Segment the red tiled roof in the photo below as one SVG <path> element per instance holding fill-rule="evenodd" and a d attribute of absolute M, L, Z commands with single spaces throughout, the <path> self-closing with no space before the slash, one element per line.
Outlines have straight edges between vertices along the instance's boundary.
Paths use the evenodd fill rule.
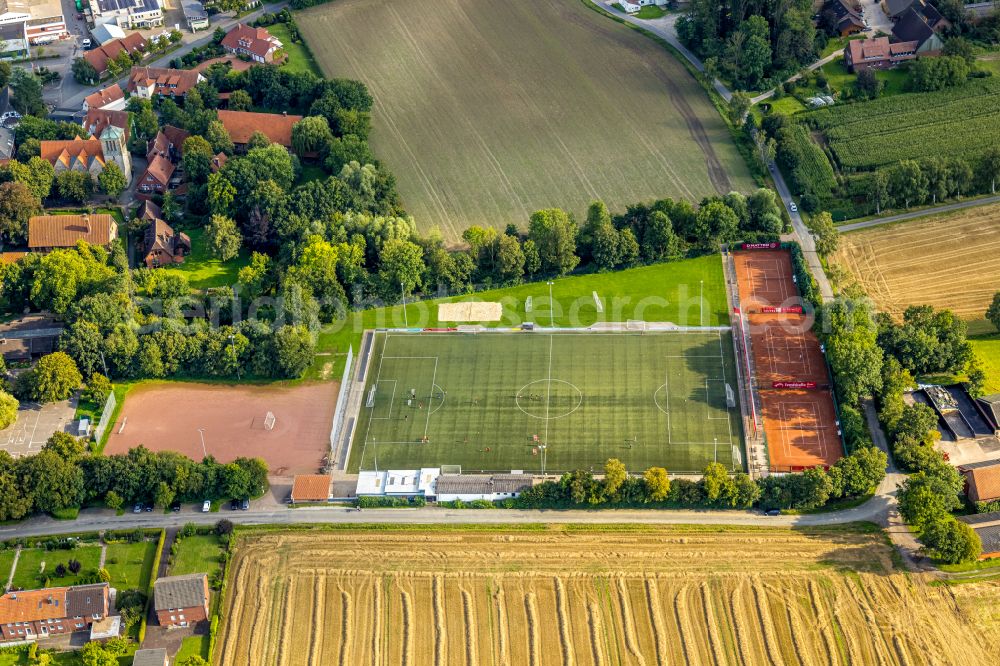
<path fill-rule="evenodd" d="M 99 109 L 124 98 L 124 92 L 118 83 L 112 85 L 93 93 L 84 99 L 88 109 Z"/>
<path fill-rule="evenodd" d="M 146 41 L 139 32 L 134 32 L 122 39 L 117 39 L 85 52 L 83 56 L 100 74 L 106 73 L 108 61 L 116 57 L 123 49 L 131 54 L 140 49 L 145 49 Z"/>
<path fill-rule="evenodd" d="M 155 155 L 150 161 L 146 170 L 139 182 L 144 183 L 148 176 L 152 176 L 160 184 L 165 187 L 168 185 L 169 181 L 175 170 L 175 166 L 168 158 L 161 155 Z"/>
<path fill-rule="evenodd" d="M 16 622 L 30 622 L 45 619 L 57 619 L 67 617 L 66 604 L 66 598 L 67 588 L 50 588 L 37 590 L 27 590 L 16 592 L 10 592 L 0 596 L 0 624 L 6 624 Z"/>
<path fill-rule="evenodd" d="M 102 144 L 97 138 L 85 139 L 77 137 L 71 140 L 46 140 L 40 142 L 40 156 L 54 165 L 58 162 L 69 168 L 76 159 L 85 165 L 89 166 L 94 158 L 103 164 L 104 160 Z"/>
<path fill-rule="evenodd" d="M 130 128 L 128 112 L 123 110 L 106 110 L 95 107 L 91 107 L 85 118 L 83 126 L 94 138 L 99 138 L 104 129 L 110 125 L 121 128 L 125 133 L 126 142 L 128 140 Z"/>
<path fill-rule="evenodd" d="M 272 143 L 276 143 L 287 148 L 291 146 L 292 126 L 300 120 L 303 116 L 282 114 L 272 114 L 226 110 L 219 110 L 217 115 L 235 144 L 247 144 L 255 131 L 261 131 Z"/>
<path fill-rule="evenodd" d="M 201 77 L 198 72 L 191 70 L 180 70 L 168 68 L 148 67 L 132 67 L 127 87 L 128 92 L 135 92 L 138 85 L 147 86 L 154 83 L 156 94 L 183 96 L 198 83 Z"/>
<path fill-rule="evenodd" d="M 293 486 L 291 493 L 291 497 L 293 501 L 301 502 L 308 501 L 325 501 L 329 498 L 332 479 L 331 475 L 312 474 L 307 475 L 298 475 L 294 477 Z"/>
<path fill-rule="evenodd" d="M 968 486 L 968 497 L 971 502 L 990 501 L 1000 498 L 1000 463 L 993 465 L 964 470 Z"/>
<path fill-rule="evenodd" d="M 224 48 L 231 51 L 245 51 L 262 58 L 266 57 L 269 52 L 279 47 L 280 42 L 272 36 L 266 28 L 260 27 L 256 28 L 240 23 L 226 34 L 220 43 Z"/>
<path fill-rule="evenodd" d="M 81 239 L 91 244 L 104 246 L 110 244 L 117 236 L 117 226 L 112 216 L 108 214 L 96 214 L 94 215 L 64 215 L 34 216 L 29 219 L 28 240 L 29 248 L 72 247 Z"/>

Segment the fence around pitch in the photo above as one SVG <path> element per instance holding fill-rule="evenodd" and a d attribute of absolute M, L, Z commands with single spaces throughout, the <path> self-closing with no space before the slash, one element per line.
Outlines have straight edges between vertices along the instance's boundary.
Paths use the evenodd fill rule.
<path fill-rule="evenodd" d="M 117 403 L 114 391 L 112 389 L 107 398 L 99 421 L 95 429 L 95 441 L 101 443 L 107 429 L 111 424 L 110 422 L 113 416 Z"/>

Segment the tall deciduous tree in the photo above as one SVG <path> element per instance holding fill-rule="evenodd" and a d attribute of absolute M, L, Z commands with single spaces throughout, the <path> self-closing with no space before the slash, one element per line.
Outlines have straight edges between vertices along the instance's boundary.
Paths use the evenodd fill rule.
<path fill-rule="evenodd" d="M 117 199 L 127 186 L 126 176 L 115 162 L 109 161 L 98 176 L 98 181 L 101 191 L 113 199 Z"/>
<path fill-rule="evenodd" d="M 543 209 L 532 214 L 529 224 L 529 236 L 535 243 L 538 249 L 543 271 L 563 275 L 573 270 L 580 261 L 576 254 L 576 225 L 567 213 L 560 209 Z"/>
<path fill-rule="evenodd" d="M 72 358 L 63 352 L 54 352 L 41 358 L 34 369 L 30 370 L 30 379 L 28 383 L 31 397 L 38 402 L 52 402 L 66 399 L 82 385 L 82 376 Z"/>
<path fill-rule="evenodd" d="M 222 261 L 227 261 L 237 256 L 242 245 L 242 238 L 236 224 L 231 218 L 221 215 L 213 215 L 210 222 L 206 227 L 204 238 L 212 255 Z"/>
<path fill-rule="evenodd" d="M 20 182 L 6 182 L 0 184 L 0 235 L 5 242 L 20 243 L 26 240 L 28 219 L 41 211 L 41 203 L 38 197 L 32 193 L 28 186 Z"/>
<path fill-rule="evenodd" d="M 671 483 L 666 470 L 661 467 L 651 467 L 644 471 L 643 478 L 646 490 L 646 495 L 649 500 L 656 502 L 663 501 L 669 496 Z"/>

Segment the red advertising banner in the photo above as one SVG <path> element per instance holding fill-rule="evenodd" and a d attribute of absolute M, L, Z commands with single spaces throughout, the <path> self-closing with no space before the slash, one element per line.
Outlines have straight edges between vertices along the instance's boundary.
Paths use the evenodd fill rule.
<path fill-rule="evenodd" d="M 774 306 L 761 306 L 761 313 L 779 313 L 802 314 L 804 309 L 800 306 L 778 307 Z"/>
<path fill-rule="evenodd" d="M 778 249 L 780 247 L 780 243 L 776 242 L 769 243 L 741 243 L 741 249 L 746 250 Z"/>
<path fill-rule="evenodd" d="M 776 381 L 772 383 L 772 388 L 777 389 L 813 389 L 817 388 L 817 383 L 813 381 Z"/>

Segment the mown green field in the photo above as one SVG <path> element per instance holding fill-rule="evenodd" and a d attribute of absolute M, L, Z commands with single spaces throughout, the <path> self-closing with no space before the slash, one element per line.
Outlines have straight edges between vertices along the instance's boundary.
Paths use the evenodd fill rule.
<path fill-rule="evenodd" d="M 987 337 L 970 338 L 975 354 L 981 363 L 987 375 L 987 380 L 984 388 L 985 394 L 995 394 L 1000 393 L 1000 334 Z"/>
<path fill-rule="evenodd" d="M 529 321 L 544 325 L 583 327 L 599 322 L 622 322 L 632 319 L 674 323 L 681 326 L 698 325 L 713 326 L 729 324 L 729 318 L 721 259 L 717 253 L 700 257 L 609 273 L 600 273 L 559 278 L 553 281 L 551 292 L 553 306 L 549 305 L 549 286 L 544 282 L 536 282 L 471 294 L 407 303 L 405 317 L 402 305 L 374 308 L 349 313 L 346 319 L 335 322 L 320 333 L 316 361 L 306 375 L 306 379 L 326 379 L 339 376 L 347 348 L 352 345 L 357 352 L 363 330 L 385 327 L 412 327 L 431 328 L 450 324 L 439 321 L 437 307 L 440 303 L 460 301 L 497 301 L 504 304 L 503 319 L 487 325 L 510 328 Z M 601 301 L 602 311 L 598 313 L 594 293 Z"/>
<path fill-rule="evenodd" d="M 376 336 L 349 467 L 353 470 L 434 467 L 444 464 L 461 465 L 464 471 L 508 471 L 514 469 L 553 472 L 600 468 L 608 457 L 619 458 L 630 470 L 638 472 L 655 465 L 679 473 L 697 473 L 714 460 L 731 469 L 742 469 L 741 438 L 738 406 L 728 407 L 726 384 L 736 391 L 732 341 L 727 332 L 615 333 L 380 333 Z"/>
<path fill-rule="evenodd" d="M 539 0 L 535 2 L 485 2 L 474 0 L 341 0 L 298 13 L 297 24 L 326 76 L 363 80 L 374 96 L 372 147 L 396 177 L 403 202 L 422 230 L 438 227 L 447 240 L 456 240 L 468 225 L 525 225 L 533 210 L 558 206 L 582 215 L 589 201 L 600 198 L 617 211 L 636 201 L 668 196 L 696 201 L 709 194 L 751 189 L 753 183 L 724 123 L 700 85 L 673 56 L 647 37 L 598 13 L 584 0 Z"/>

